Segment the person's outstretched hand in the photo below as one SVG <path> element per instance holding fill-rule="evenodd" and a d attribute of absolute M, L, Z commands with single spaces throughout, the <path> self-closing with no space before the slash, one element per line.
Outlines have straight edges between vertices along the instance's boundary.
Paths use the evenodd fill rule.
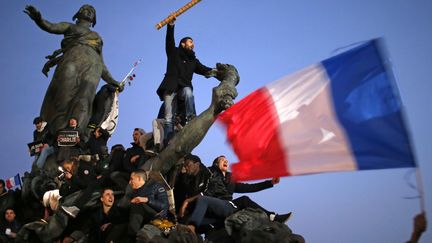
<path fill-rule="evenodd" d="M 170 26 L 174 26 L 175 24 L 176 18 L 175 13 L 171 13 L 170 16 L 173 16 L 173 19 L 168 23 Z"/>

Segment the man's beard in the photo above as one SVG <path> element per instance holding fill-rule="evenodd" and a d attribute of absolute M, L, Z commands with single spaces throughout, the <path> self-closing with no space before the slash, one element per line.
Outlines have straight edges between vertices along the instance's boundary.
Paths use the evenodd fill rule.
<path fill-rule="evenodd" d="M 195 52 L 191 49 L 189 49 L 183 48 L 186 55 L 189 59 L 195 59 Z"/>
<path fill-rule="evenodd" d="M 186 49 L 185 47 L 181 47 L 181 50 L 182 48 L 184 52 L 188 59 L 192 60 L 195 59 L 195 53 L 194 51 L 190 49 Z"/>

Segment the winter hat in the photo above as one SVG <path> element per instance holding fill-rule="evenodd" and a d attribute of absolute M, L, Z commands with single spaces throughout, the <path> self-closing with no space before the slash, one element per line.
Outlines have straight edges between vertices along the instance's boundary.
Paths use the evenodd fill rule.
<path fill-rule="evenodd" d="M 33 124 L 37 125 L 35 124 L 37 124 L 44 121 L 43 120 L 41 117 L 36 117 L 35 119 L 34 117 Z"/>

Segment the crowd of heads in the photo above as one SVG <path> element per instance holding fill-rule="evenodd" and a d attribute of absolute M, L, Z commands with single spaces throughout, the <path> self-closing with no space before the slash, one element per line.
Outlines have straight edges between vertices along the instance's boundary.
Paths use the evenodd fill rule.
<path fill-rule="evenodd" d="M 147 133 L 141 128 L 134 128 L 132 134 L 132 147 L 126 148 L 121 144 L 117 144 L 111 147 L 111 152 L 105 155 L 99 154 L 96 158 L 92 152 L 103 150 L 93 149 L 89 143 L 101 138 L 106 132 L 100 127 L 94 128 L 88 140 L 80 139 L 82 131 L 77 132 L 78 138 L 72 146 L 64 147 L 60 146 L 59 135 L 64 130 L 53 132 L 49 130 L 49 125 L 42 117 L 36 117 L 33 122 L 35 126 L 34 142 L 39 141 L 45 145 L 34 158 L 30 180 L 41 179 L 35 187 L 40 187 L 37 193 L 23 194 L 20 188 L 14 190 L 6 190 L 4 181 L 0 179 L 0 192 L 2 196 L 9 193 L 15 200 L 0 212 L 4 216 L 1 222 L 9 222 L 15 220 L 19 223 L 17 227 L 33 222 L 38 217 L 44 220 L 48 220 L 50 216 L 61 210 L 63 200 L 77 191 L 84 191 L 91 187 L 91 191 L 100 193 L 99 204 L 105 210 L 109 210 L 115 205 L 119 204 L 130 186 L 132 191 L 138 191 L 145 186 L 148 181 L 156 181 L 168 191 L 174 184 L 169 185 L 162 176 L 155 176 L 150 173 L 141 169 L 145 162 L 163 150 L 153 150 L 153 154 L 147 152 L 156 146 L 153 133 Z M 182 171 L 186 171 L 185 175 L 193 177 L 200 171 L 203 164 L 197 155 L 187 154 L 181 161 Z M 25 210 L 15 212 L 14 207 L 23 204 L 19 201 L 31 199 L 34 203 L 25 206 L 31 207 L 32 215 L 27 215 Z M 79 129 L 78 119 L 71 117 L 68 121 L 66 130 L 70 131 Z M 53 151 L 46 156 L 41 168 L 35 167 L 43 152 L 48 147 L 53 148 Z M 57 169 L 49 171 L 48 160 L 55 161 Z M 170 219 L 174 221 L 178 219 L 175 210 L 171 210 Z M 63 153 L 62 149 L 67 149 L 66 154 L 71 156 L 58 159 L 59 154 Z M 99 146 L 107 146 L 107 138 L 103 143 L 95 143 Z M 43 188 L 46 184 L 42 181 L 52 181 L 49 187 Z M 165 175 L 167 180 L 172 177 L 177 175 Z M 65 239 L 71 236 L 61 235 Z M 30 191 L 35 189 L 32 184 Z M 19 232 L 12 232 L 11 236 Z M 220 156 L 217 160 L 226 157 Z M 78 184 L 85 181 L 84 185 Z M 102 169 L 100 164 L 105 165 Z M 187 38 L 186 42 L 192 40 Z"/>

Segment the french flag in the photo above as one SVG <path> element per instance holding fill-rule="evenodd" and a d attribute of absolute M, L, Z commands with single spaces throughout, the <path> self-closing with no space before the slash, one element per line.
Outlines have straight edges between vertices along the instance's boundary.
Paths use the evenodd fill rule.
<path fill-rule="evenodd" d="M 16 186 L 21 186 L 21 184 L 20 175 L 18 174 L 6 180 L 5 184 L 6 184 L 7 189 L 11 189 Z"/>
<path fill-rule="evenodd" d="M 406 127 L 402 116 L 401 103 L 391 71 L 385 66 L 387 62 L 380 48 L 380 40 L 374 39 L 352 49 L 273 82 L 255 91 L 222 113 L 218 119 L 226 126 L 228 139 L 240 161 L 232 165 L 233 178 L 240 181 L 263 179 L 273 177 L 329 172 L 410 167 L 415 167 L 415 161 Z"/>

